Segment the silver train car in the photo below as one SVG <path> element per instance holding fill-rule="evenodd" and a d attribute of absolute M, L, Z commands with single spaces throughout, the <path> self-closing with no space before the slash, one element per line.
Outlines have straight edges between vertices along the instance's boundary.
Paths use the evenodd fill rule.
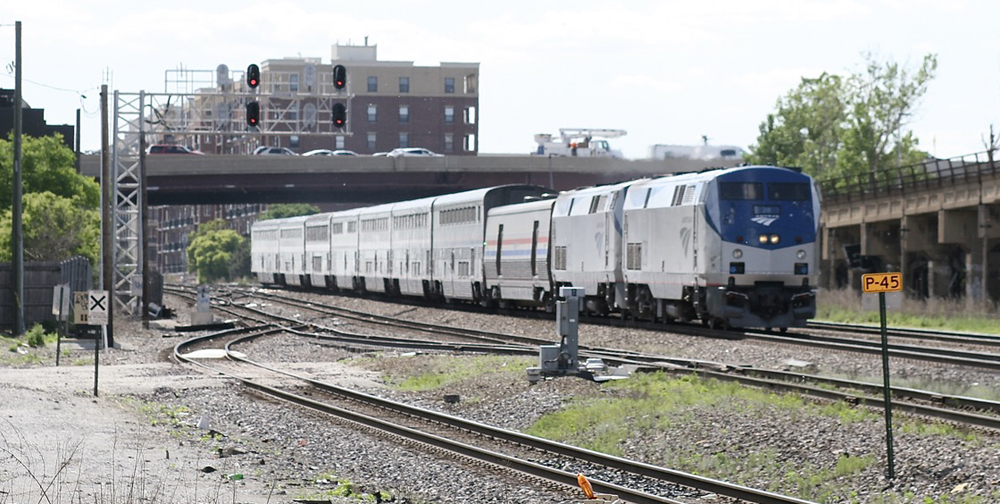
<path fill-rule="evenodd" d="M 254 222 L 251 232 L 251 269 L 261 283 L 267 285 L 311 287 L 381 293 L 397 296 L 418 296 L 431 299 L 485 302 L 487 289 L 482 269 L 485 235 L 486 215 L 492 208 L 538 198 L 551 191 L 542 187 L 529 185 L 508 185 L 473 190 L 460 193 L 316 215 Z"/>
<path fill-rule="evenodd" d="M 488 238 L 487 257 L 497 265 L 488 267 L 487 283 L 493 297 L 508 305 L 541 306 L 562 286 L 584 287 L 586 294 L 582 308 L 589 313 L 658 321 L 695 320 L 717 327 L 756 327 L 785 329 L 800 326 L 815 315 L 815 289 L 818 279 L 819 194 L 811 178 L 794 170 L 761 165 L 645 179 L 560 193 L 551 207 L 550 236 L 532 240 L 547 244 L 545 258 L 531 256 L 532 262 L 550 264 L 549 279 L 532 277 L 532 293 L 528 298 L 522 287 L 524 250 L 517 248 L 526 238 L 518 221 L 529 204 L 494 209 L 487 222 Z M 518 233 L 508 233 L 507 229 L 521 229 Z M 547 282 L 551 289 L 540 289 Z"/>
<path fill-rule="evenodd" d="M 548 189 L 536 186 L 501 186 L 340 212 L 254 223 L 252 234 L 252 269 L 263 284 L 308 286 L 439 300 L 473 302 L 501 308 L 542 308 L 552 311 L 560 286 L 583 287 L 586 294 L 582 306 L 585 313 L 655 321 L 694 320 L 716 327 L 756 327 L 784 329 L 803 325 L 815 315 L 818 274 L 819 194 L 811 177 L 791 169 L 763 166 L 750 166 L 644 179 L 562 192 L 553 198 Z"/>

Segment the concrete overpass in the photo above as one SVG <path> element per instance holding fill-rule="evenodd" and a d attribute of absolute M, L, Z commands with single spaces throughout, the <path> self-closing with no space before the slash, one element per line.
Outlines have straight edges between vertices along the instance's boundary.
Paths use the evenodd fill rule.
<path fill-rule="evenodd" d="M 821 219 L 823 230 L 822 280 L 827 287 L 845 286 L 860 291 L 860 274 L 871 271 L 898 271 L 903 273 L 904 289 L 910 297 L 963 297 L 970 301 L 1000 301 L 1000 161 L 995 161 L 988 152 L 972 155 L 899 168 L 877 176 L 826 181 L 821 186 L 823 201 Z"/>
<path fill-rule="evenodd" d="M 501 184 L 518 183 L 535 184 L 562 190 L 680 172 L 696 171 L 709 167 L 735 166 L 741 160 L 718 160 L 709 162 L 689 159 L 647 160 L 634 161 L 602 158 L 511 156 L 384 157 L 313 156 L 206 156 L 173 154 L 146 156 L 148 205 L 242 203 L 371 203 L 409 199 Z M 81 173 L 97 178 L 100 173 L 100 156 L 84 156 L 81 161 Z"/>

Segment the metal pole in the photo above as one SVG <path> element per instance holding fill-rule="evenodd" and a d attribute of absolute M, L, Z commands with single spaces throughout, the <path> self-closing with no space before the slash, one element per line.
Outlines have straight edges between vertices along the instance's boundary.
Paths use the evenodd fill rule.
<path fill-rule="evenodd" d="M 115 225 L 113 221 L 114 191 L 113 169 L 111 165 L 111 154 L 109 146 L 108 127 L 108 87 L 105 83 L 101 88 L 101 129 L 102 175 L 101 179 L 102 197 L 102 289 L 114 295 L 114 244 L 113 240 Z M 108 322 L 107 327 L 109 343 L 113 345 L 113 317 L 115 304 L 112 299 L 108 307 Z M 95 345 L 99 343 L 95 341 Z"/>
<path fill-rule="evenodd" d="M 147 193 L 146 158 L 146 135 L 144 131 L 140 136 L 139 166 L 140 174 L 140 185 L 139 194 L 140 204 L 141 276 L 142 283 L 140 308 L 142 312 L 142 321 L 144 330 L 149 328 L 149 287 L 148 232 L 147 221 L 148 206 L 146 197 Z"/>
<path fill-rule="evenodd" d="M 63 323 L 63 296 L 69 293 L 69 289 L 63 289 L 58 286 L 59 290 L 58 316 L 57 321 L 58 325 L 57 332 L 56 364 L 57 368 L 60 363 L 61 343 Z"/>
<path fill-rule="evenodd" d="M 80 172 L 81 140 L 82 133 L 81 132 L 81 111 L 79 108 L 76 110 L 75 141 L 75 151 L 76 157 L 74 165 L 76 173 L 79 174 Z"/>
<path fill-rule="evenodd" d="M 15 91 L 14 108 L 13 181 L 12 237 L 13 253 L 13 263 L 15 280 L 14 291 L 15 314 L 13 332 L 16 337 L 25 333 L 24 289 L 24 262 L 22 180 L 22 73 L 21 32 L 21 21 L 16 21 L 15 26 Z"/>
<path fill-rule="evenodd" d="M 879 292 L 879 303 L 881 326 L 882 358 L 883 367 L 885 414 L 887 454 L 888 464 L 888 480 L 893 480 L 895 476 L 894 469 L 893 437 L 892 426 L 892 410 L 889 367 L 888 345 L 886 323 L 885 292 Z"/>

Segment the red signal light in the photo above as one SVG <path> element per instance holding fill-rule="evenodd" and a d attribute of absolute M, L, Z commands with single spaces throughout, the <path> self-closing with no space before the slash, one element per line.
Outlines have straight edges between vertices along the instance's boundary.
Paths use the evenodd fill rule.
<path fill-rule="evenodd" d="M 342 103 L 337 103 L 333 105 L 332 114 L 332 119 L 333 123 L 336 128 L 343 128 L 346 124 L 347 117 L 346 112 L 346 106 Z"/>
<path fill-rule="evenodd" d="M 258 101 L 251 101 L 246 104 L 246 121 L 249 126 L 257 126 L 259 122 L 260 111 L 260 107 Z"/>

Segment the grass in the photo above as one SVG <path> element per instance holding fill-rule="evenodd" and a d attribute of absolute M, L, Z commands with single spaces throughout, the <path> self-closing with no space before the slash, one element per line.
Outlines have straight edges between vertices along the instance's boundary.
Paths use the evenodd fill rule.
<path fill-rule="evenodd" d="M 6 347 L 9 352 L 0 352 L 0 365 L 15 367 L 31 367 L 55 362 L 55 348 L 58 337 L 57 333 L 51 331 L 41 324 L 36 324 L 19 337 L 14 337 L 8 334 L 0 333 L 0 347 Z M 59 356 L 65 358 L 71 357 L 72 353 L 69 348 L 63 347 Z"/>
<path fill-rule="evenodd" d="M 528 430 L 529 434 L 556 440 L 619 456 L 623 455 L 623 440 L 661 439 L 664 432 L 673 432 L 692 441 L 670 444 L 671 449 L 653 463 L 739 484 L 770 481 L 768 490 L 818 502 L 861 502 L 850 486 L 852 477 L 870 469 L 877 461 L 873 455 L 840 453 L 832 464 L 822 467 L 785 456 L 778 445 L 771 449 L 755 450 L 734 432 L 730 433 L 722 426 L 707 426 L 702 421 L 708 411 L 727 410 L 732 417 L 770 418 L 777 413 L 793 422 L 819 416 L 835 419 L 842 428 L 860 422 L 882 422 L 882 415 L 863 409 L 855 409 L 841 403 L 816 404 L 795 396 L 742 387 L 735 384 L 689 376 L 674 378 L 662 372 L 604 384 L 601 398 L 580 397 L 570 406 L 540 419 Z M 941 423 L 913 421 L 899 423 L 899 432 L 921 436 L 953 436 L 966 441 L 978 442 L 975 435 Z M 869 503 L 974 504 L 990 502 L 981 498 L 943 494 L 936 496 L 897 496 L 864 501 Z M 720 439 L 705 432 L 721 428 L 727 446 L 709 446 L 699 439 Z"/>
<path fill-rule="evenodd" d="M 898 309 L 887 309 L 886 318 L 886 326 L 996 334 L 1000 332 L 1000 317 L 997 304 L 992 303 L 974 302 L 963 299 L 958 300 L 935 298 L 923 300 L 910 299 L 904 297 Z M 835 290 L 822 289 L 818 293 L 816 320 L 833 322 L 880 325 L 880 315 L 878 310 L 864 311 L 862 307 L 862 296 L 878 296 L 874 294 L 863 294 L 845 289 Z"/>
<path fill-rule="evenodd" d="M 534 364 L 537 359 L 528 357 L 498 356 L 486 355 L 467 358 L 456 358 L 452 356 L 427 356 L 404 357 L 413 361 L 410 365 L 396 361 L 399 365 L 394 365 L 385 371 L 386 380 L 389 385 L 401 391 L 416 392 L 433 390 L 459 383 L 472 377 L 494 373 L 516 373 L 519 380 L 524 378 L 526 368 Z"/>

